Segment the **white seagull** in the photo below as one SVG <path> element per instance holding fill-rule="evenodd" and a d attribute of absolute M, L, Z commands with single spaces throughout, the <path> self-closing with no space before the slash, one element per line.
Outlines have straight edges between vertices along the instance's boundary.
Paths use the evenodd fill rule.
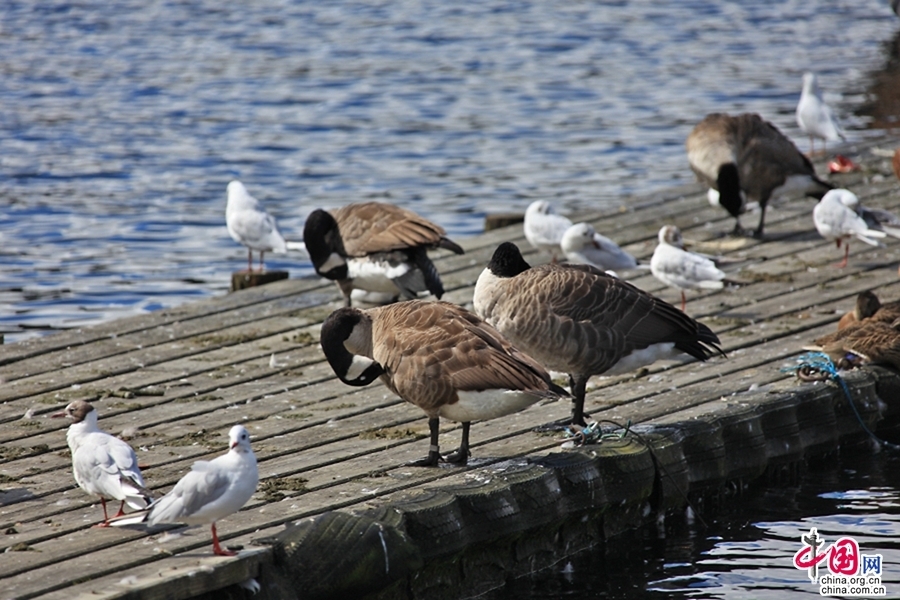
<path fill-rule="evenodd" d="M 887 234 L 883 231 L 873 229 L 859 213 L 859 201 L 857 196 L 848 190 L 844 189 L 835 189 L 826 193 L 813 210 L 813 219 L 817 230 L 821 236 L 828 240 L 834 240 L 839 249 L 843 241 L 845 250 L 843 260 L 834 266 L 843 268 L 847 266 L 849 251 L 849 239 L 854 236 L 866 243 L 875 246 L 881 246 L 879 239 L 885 238 Z"/>
<path fill-rule="evenodd" d="M 145 522 L 151 526 L 162 523 L 185 523 L 189 525 L 211 524 L 214 555 L 235 556 L 235 552 L 222 548 L 217 535 L 216 521 L 236 512 L 248 501 L 256 489 L 258 481 L 257 461 L 251 448 L 249 433 L 242 425 L 234 425 L 229 432 L 229 452 L 210 461 L 197 461 L 168 494 L 156 501 L 140 514 L 113 520 L 112 524 L 118 526 Z"/>
<path fill-rule="evenodd" d="M 268 213 L 259 201 L 248 193 L 245 186 L 239 181 L 233 179 L 227 187 L 226 224 L 229 233 L 234 240 L 248 248 L 248 272 L 252 271 L 252 251 L 256 249 L 259 253 L 259 269 L 263 271 L 263 258 L 266 251 L 278 253 L 287 253 L 288 245 L 279 231 L 274 217 Z"/>
<path fill-rule="evenodd" d="M 814 141 L 817 137 L 823 141 L 823 154 L 827 141 L 836 141 L 846 139 L 845 135 L 838 124 L 830 107 L 823 101 L 821 92 L 818 86 L 817 76 L 810 71 L 803 74 L 803 87 L 800 99 L 796 109 L 796 117 L 798 125 L 810 138 L 811 149 L 810 154 L 814 154 Z"/>
<path fill-rule="evenodd" d="M 91 404 L 81 399 L 71 403 L 62 411 L 50 416 L 70 418 L 72 422 L 69 427 L 66 436 L 71 453 L 75 480 L 84 491 L 100 498 L 105 520 L 97 527 L 108 527 L 110 522 L 106 507 L 106 499 L 121 501 L 117 517 L 125 514 L 123 510 L 125 503 L 137 510 L 146 508 L 151 501 L 150 494 L 146 489 L 138 464 L 137 456 L 128 443 L 101 430 L 98 426 L 98 413 Z"/>
<path fill-rule="evenodd" d="M 566 257 L 567 261 L 571 263 L 592 265 L 604 271 L 609 270 L 625 270 L 638 268 L 639 264 L 633 256 L 619 247 L 616 243 L 595 231 L 594 227 L 587 223 L 577 223 L 568 228 L 562 238 L 560 246 Z"/>
<path fill-rule="evenodd" d="M 870 229 L 881 231 L 895 238 L 900 238 L 900 218 L 886 210 L 866 207 L 860 204 L 858 198 L 853 194 L 846 190 L 841 190 L 847 194 L 842 194 L 841 198 L 843 203 L 847 206 L 854 209 L 857 214 L 862 217 Z"/>
<path fill-rule="evenodd" d="M 661 228 L 658 235 L 659 242 L 650 261 L 651 272 L 656 278 L 667 285 L 678 288 L 681 292 L 681 308 L 683 312 L 686 307 L 685 289 L 722 289 L 724 285 L 725 273 L 720 270 L 710 258 L 684 250 L 684 242 L 680 231 L 676 226 L 668 225 Z"/>
<path fill-rule="evenodd" d="M 556 213 L 555 209 L 547 201 L 539 200 L 531 203 L 526 211 L 523 225 L 525 237 L 531 245 L 539 250 L 543 250 L 550 253 L 552 257 L 552 262 L 556 262 L 557 256 L 561 251 L 560 244 L 564 234 L 573 225 L 571 220 Z"/>

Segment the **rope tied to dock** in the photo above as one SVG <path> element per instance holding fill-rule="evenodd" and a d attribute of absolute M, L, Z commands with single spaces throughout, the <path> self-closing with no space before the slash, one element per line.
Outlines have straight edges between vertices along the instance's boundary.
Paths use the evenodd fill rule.
<path fill-rule="evenodd" d="M 571 440 L 574 446 L 583 446 L 589 444 L 594 444 L 601 443 L 605 440 L 617 440 L 622 439 L 630 432 L 631 424 L 630 418 L 623 427 L 616 423 L 608 422 L 617 426 L 617 430 L 609 431 L 604 432 L 601 428 L 601 422 L 595 421 L 583 427 L 579 426 L 567 427 L 564 432 L 565 437 Z"/>
<path fill-rule="evenodd" d="M 831 381 L 836 383 L 841 387 L 848 402 L 863 431 L 873 439 L 880 447 L 895 451 L 900 450 L 900 445 L 889 442 L 877 436 L 865 423 L 858 409 L 846 382 L 840 375 L 836 366 L 829 356 L 822 352 L 808 352 L 796 358 L 797 366 L 781 368 L 781 372 L 793 372 L 800 379 L 807 382 L 822 381 Z"/>
<path fill-rule="evenodd" d="M 564 433 L 566 437 L 571 439 L 562 447 L 584 446 L 588 444 L 600 444 L 606 441 L 616 441 L 631 437 L 647 449 L 659 477 L 664 474 L 692 511 L 694 516 L 704 528 L 709 528 L 697 507 L 693 503 L 688 495 L 680 486 L 677 480 L 656 454 L 652 444 L 637 431 L 632 430 L 632 422 L 629 418 L 624 425 L 610 419 L 604 419 L 589 423 L 586 427 L 575 426 L 566 428 Z M 611 425 L 616 429 L 604 431 L 600 428 L 603 423 Z"/>

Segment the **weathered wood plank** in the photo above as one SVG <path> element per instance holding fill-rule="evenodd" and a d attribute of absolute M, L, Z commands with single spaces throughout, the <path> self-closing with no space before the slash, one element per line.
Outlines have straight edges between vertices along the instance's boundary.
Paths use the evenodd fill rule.
<path fill-rule="evenodd" d="M 536 425 L 567 417 L 568 402 L 539 405 L 496 422 L 475 424 L 472 432 L 473 460 L 468 468 L 411 469 L 403 464 L 424 455 L 427 429 L 423 414 L 377 385 L 355 391 L 336 380 L 317 346 L 318 323 L 341 303 L 333 284 L 313 279 L 285 281 L 178 308 L 0 348 L 0 402 L 0 521 L 17 531 L 0 538 L 0 548 L 22 543 L 35 551 L 7 553 L 0 570 L 13 595 L 56 597 L 82 591 L 112 597 L 186 597 L 254 572 L 266 550 L 234 561 L 208 558 L 208 529 L 166 542 L 129 530 L 91 530 L 100 510 L 72 481 L 62 424 L 44 417 L 72 399 L 124 388 L 165 393 L 96 399 L 104 427 L 115 432 L 130 430 L 152 489 L 162 492 L 170 488 L 194 461 L 220 454 L 225 431 L 238 420 L 253 432 L 262 477 L 289 488 L 257 493 L 244 510 L 221 523 L 222 539 L 243 541 L 281 529 L 282 524 L 336 508 L 367 509 L 433 485 L 461 485 L 482 468 L 558 449 L 562 439 L 533 432 Z M 699 186 L 688 186 L 646 199 L 629 201 L 627 210 L 576 215 L 597 224 L 643 260 L 652 253 L 657 229 L 666 222 L 677 223 L 702 251 L 720 253 L 734 261 L 725 268 L 747 284 L 737 289 L 691 295 L 687 309 L 717 330 L 730 357 L 703 364 L 670 362 L 652 366 L 643 377 L 594 378 L 586 406 L 595 418 L 652 422 L 687 414 L 720 414 L 743 420 L 740 404 L 801 387 L 778 369 L 814 337 L 832 329 L 839 313 L 851 307 L 857 292 L 875 287 L 888 299 L 900 295 L 896 273 L 900 244 L 891 239 L 884 250 L 853 245 L 850 266 L 841 271 L 828 268 L 840 256 L 811 229 L 811 199 L 777 204 L 767 220 L 768 238 L 764 243 L 718 237 L 732 225 L 723 211 L 709 207 Z M 470 303 L 472 286 L 499 241 L 515 240 L 534 263 L 546 260 L 528 247 L 518 226 L 462 241 L 467 255 L 441 254 L 435 259 L 448 291 L 446 300 Z M 869 171 L 833 178 L 859 189 L 862 201 L 894 210 L 900 209 L 900 193 L 893 178 L 871 179 L 889 173 L 882 161 L 868 160 Z M 630 279 L 638 285 L 673 301 L 677 295 L 640 271 Z M 458 444 L 459 426 L 443 423 L 440 444 L 447 449 Z M 191 576 L 177 566 L 186 552 L 198 573 L 210 566 L 216 575 Z M 19 419 L 30 408 L 38 418 Z M 168 584 L 144 585 L 160 578 Z"/>

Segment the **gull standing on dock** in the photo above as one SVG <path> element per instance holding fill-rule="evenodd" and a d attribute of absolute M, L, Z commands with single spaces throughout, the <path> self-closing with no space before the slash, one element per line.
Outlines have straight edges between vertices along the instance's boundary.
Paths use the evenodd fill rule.
<path fill-rule="evenodd" d="M 542 200 L 531 202 L 526 211 L 523 226 L 525 236 L 529 243 L 537 249 L 550 253 L 552 262 L 557 262 L 557 255 L 562 252 L 561 242 L 565 233 L 573 224 L 571 220 L 558 214 L 550 203 Z"/>
<path fill-rule="evenodd" d="M 57 418 L 64 417 L 71 420 L 66 436 L 71 453 L 74 477 L 80 488 L 89 494 L 100 498 L 105 520 L 95 527 L 106 527 L 110 525 L 106 504 L 107 499 L 121 501 L 117 517 L 123 516 L 125 503 L 137 510 L 146 508 L 151 500 L 149 492 L 146 488 L 138 464 L 137 456 L 128 443 L 101 430 L 98 425 L 98 413 L 92 405 L 82 400 L 75 400 L 62 411 L 50 416 Z"/>
<path fill-rule="evenodd" d="M 514 244 L 505 242 L 496 249 L 489 263 L 477 280 L 473 299 L 475 312 L 496 328 L 513 344 L 550 369 L 569 373 L 574 401 L 572 424 L 584 425 L 584 401 L 587 381 L 593 375 L 614 375 L 628 372 L 662 359 L 673 358 L 684 352 L 699 360 L 706 360 L 716 353 L 722 353 L 717 336 L 707 327 L 660 299 L 589 265 L 570 265 L 548 264 L 530 267 Z"/>
<path fill-rule="evenodd" d="M 336 311 L 323 322 L 321 333 L 322 349 L 329 363 L 340 380 L 351 386 L 365 386 L 380 377 L 388 388 L 403 399 L 421 408 L 427 414 L 430 433 L 430 449 L 426 458 L 415 462 L 412 466 L 435 466 L 440 460 L 465 465 L 469 456 L 469 431 L 471 422 L 498 418 L 524 409 L 538 401 L 566 396 L 565 390 L 552 383 L 546 370 L 535 360 L 513 347 L 494 328 L 460 306 L 444 302 L 410 301 L 371 309 L 343 308 Z M 440 416 L 462 423 L 462 439 L 458 450 L 442 458 L 438 443 Z"/>
<path fill-rule="evenodd" d="M 844 244 L 844 256 L 842 261 L 834 266 L 841 268 L 845 268 L 848 262 L 850 238 L 854 236 L 865 243 L 876 247 L 882 245 L 879 240 L 886 237 L 886 232 L 871 228 L 864 218 L 859 213 L 859 201 L 857 196 L 848 190 L 844 189 L 836 189 L 828 192 L 813 209 L 813 219 L 817 230 L 824 239 L 835 241 L 837 248 Z"/>
<path fill-rule="evenodd" d="M 610 270 L 616 271 L 634 269 L 640 266 L 637 260 L 630 254 L 622 249 L 612 240 L 596 232 L 593 226 L 587 223 L 577 223 L 568 228 L 562 238 L 560 246 L 569 263 L 592 265 L 603 271 Z"/>
<path fill-rule="evenodd" d="M 184 523 L 190 525 L 200 525 L 210 523 L 214 554 L 224 556 L 235 556 L 236 552 L 222 548 L 217 535 L 216 522 L 238 511 L 251 497 L 256 489 L 258 481 L 258 470 L 256 458 L 251 447 L 249 433 L 242 425 L 234 425 L 229 432 L 229 452 L 210 461 L 198 461 L 193 464 L 190 472 L 183 476 L 169 493 L 156 501 L 139 514 L 135 513 L 112 521 L 113 525 L 118 526 L 145 523 L 151 526 L 162 523 Z"/>
<path fill-rule="evenodd" d="M 752 236 L 762 239 L 763 235 L 766 208 L 770 199 L 783 194 L 800 193 L 820 199 L 832 186 L 818 178 L 811 162 L 796 146 L 773 125 L 756 114 L 744 114 L 733 116 L 722 113 L 713 113 L 705 117 L 691 132 L 686 141 L 686 148 L 691 168 L 702 183 L 718 191 L 718 203 L 735 218 L 734 234 L 742 235 L 746 233 L 740 224 L 740 216 L 751 202 L 759 203 L 760 211 L 759 223 Z"/>
<path fill-rule="evenodd" d="M 304 229 L 304 241 L 316 271 L 321 276 L 336 282 L 345 297 L 347 307 L 351 305 L 351 292 L 356 289 L 410 299 L 430 294 L 439 299 L 445 292 L 438 272 L 427 253 L 429 249 L 443 248 L 462 255 L 465 250 L 447 237 L 443 228 L 411 211 L 394 205 L 376 202 L 368 202 L 349 205 L 329 211 L 317 209 L 308 216 Z"/>
<path fill-rule="evenodd" d="M 264 268 L 263 258 L 265 252 L 286 253 L 288 249 L 288 245 L 279 231 L 274 217 L 267 212 L 259 201 L 248 193 L 245 186 L 239 181 L 233 180 L 227 186 L 226 224 L 229 233 L 234 240 L 248 248 L 248 272 L 252 272 L 252 251 L 256 249 L 259 253 L 259 267 L 260 273 Z"/>
<path fill-rule="evenodd" d="M 796 109 L 796 117 L 798 125 L 810 138 L 810 155 L 814 154 L 814 142 L 816 138 L 823 140 L 823 154 L 826 150 L 826 145 L 828 141 L 846 140 L 846 137 L 835 119 L 832 109 L 825 103 L 818 85 L 817 76 L 810 71 L 803 74 L 803 84 L 801 96 Z"/>
<path fill-rule="evenodd" d="M 662 283 L 679 289 L 681 294 L 681 311 L 686 309 L 685 289 L 720 289 L 724 288 L 725 273 L 718 269 L 713 259 L 685 250 L 683 238 L 678 226 L 668 225 L 661 228 L 658 234 L 658 243 L 650 262 L 651 273 Z"/>

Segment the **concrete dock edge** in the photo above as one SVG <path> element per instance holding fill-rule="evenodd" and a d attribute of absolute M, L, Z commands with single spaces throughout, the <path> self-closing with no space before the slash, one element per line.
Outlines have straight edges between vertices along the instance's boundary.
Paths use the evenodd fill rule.
<path fill-rule="evenodd" d="M 288 525 L 281 534 L 257 542 L 273 547 L 273 564 L 263 566 L 261 578 L 265 583 L 261 598 L 316 600 L 354 596 L 368 600 L 434 600 L 474 596 L 501 586 L 509 579 L 551 566 L 568 556 L 655 519 L 669 511 L 684 510 L 689 498 L 699 502 L 784 472 L 848 446 L 873 443 L 861 427 L 840 385 L 823 382 L 799 385 L 787 391 L 750 393 L 723 399 L 716 411 L 707 406 L 676 412 L 656 422 L 641 424 L 623 438 L 485 467 L 465 485 L 444 486 L 395 500 L 384 506 L 355 514 L 332 511 Z M 897 429 L 900 376 L 884 368 L 873 368 L 847 373 L 844 378 L 859 413 L 869 429 Z"/>

